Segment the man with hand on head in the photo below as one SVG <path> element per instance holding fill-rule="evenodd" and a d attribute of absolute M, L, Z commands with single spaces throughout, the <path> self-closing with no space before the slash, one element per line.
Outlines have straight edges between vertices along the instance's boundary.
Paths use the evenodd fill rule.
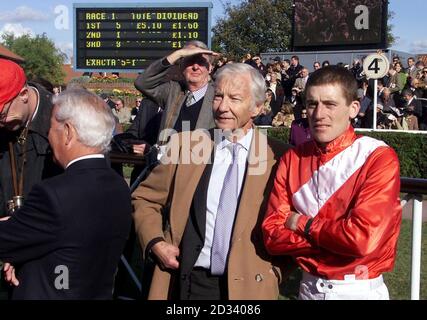
<path fill-rule="evenodd" d="M 151 98 L 164 110 L 161 121 L 159 138 L 158 140 L 160 144 L 166 143 L 171 133 L 164 129 L 173 129 L 178 132 L 200 128 L 210 129 L 215 126 L 211 108 L 213 99 L 213 84 L 210 78 L 210 74 L 213 68 L 212 65 L 214 58 L 219 55 L 212 51 L 208 50 L 207 46 L 202 42 L 194 40 L 186 43 L 184 47 L 159 60 L 152 63 L 135 81 L 135 87 L 145 95 Z M 180 81 L 167 80 L 170 68 L 178 63 L 181 72 L 184 79 Z"/>
<path fill-rule="evenodd" d="M 357 84 L 352 74 L 346 69 L 334 66 L 328 66 L 314 72 L 307 82 L 305 101 L 311 134 L 314 141 L 309 141 L 285 153 L 280 162 L 263 224 L 264 240 L 269 253 L 275 255 L 292 255 L 304 272 L 300 287 L 300 299 L 328 300 L 333 299 L 389 299 L 389 294 L 381 274 L 393 270 L 402 212 L 399 198 L 400 184 L 399 161 L 394 150 L 381 141 L 368 137 L 357 136 L 350 123 L 359 114 L 360 104 L 357 98 Z"/>

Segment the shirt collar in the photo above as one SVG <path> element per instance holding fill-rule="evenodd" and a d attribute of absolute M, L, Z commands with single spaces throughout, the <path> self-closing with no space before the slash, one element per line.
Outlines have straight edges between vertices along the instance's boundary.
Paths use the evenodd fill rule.
<path fill-rule="evenodd" d="M 205 95 L 208 88 L 208 83 L 206 83 L 205 86 L 204 86 L 197 90 L 192 92 L 193 96 L 193 103 L 195 103 L 202 99 Z"/>
<path fill-rule="evenodd" d="M 69 162 L 66 167 L 67 168 L 74 163 L 81 160 L 96 158 L 98 159 L 103 158 L 105 158 L 106 157 L 102 154 L 90 154 L 85 156 L 79 157 Z"/>
<path fill-rule="evenodd" d="M 253 130 L 251 127 L 247 132 L 245 136 L 244 136 L 237 142 L 247 151 L 249 150 L 252 140 L 253 134 Z M 227 139 L 224 138 L 218 145 L 218 148 L 222 150 L 223 149 L 231 145 L 233 143 Z"/>
<path fill-rule="evenodd" d="M 315 144 L 317 150 L 321 153 L 327 153 L 334 152 L 345 149 L 346 148 L 352 144 L 356 138 L 356 133 L 355 135 L 354 129 L 350 124 L 349 127 L 345 132 L 335 139 L 327 144 L 324 148 L 319 146 L 316 142 Z"/>

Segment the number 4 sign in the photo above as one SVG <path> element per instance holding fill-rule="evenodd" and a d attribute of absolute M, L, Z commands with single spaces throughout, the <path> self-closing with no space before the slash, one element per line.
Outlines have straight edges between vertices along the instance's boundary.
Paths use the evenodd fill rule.
<path fill-rule="evenodd" d="M 363 63 L 363 69 L 365 74 L 368 79 L 378 79 L 382 78 L 388 73 L 389 67 L 389 62 L 386 56 L 385 55 L 376 53 L 377 54 L 372 54 L 366 57 Z"/>

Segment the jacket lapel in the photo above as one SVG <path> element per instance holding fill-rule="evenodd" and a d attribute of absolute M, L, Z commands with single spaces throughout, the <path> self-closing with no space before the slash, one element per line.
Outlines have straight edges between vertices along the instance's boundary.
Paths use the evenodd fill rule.
<path fill-rule="evenodd" d="M 205 166 L 205 169 L 202 175 L 195 191 L 193 199 L 193 203 L 197 228 L 200 237 L 203 242 L 205 238 L 206 224 L 207 200 L 207 195 L 211 173 L 213 165 L 214 164 L 210 163 Z"/>
<path fill-rule="evenodd" d="M 249 153 L 247 169 L 245 174 L 245 178 L 240 198 L 239 205 L 231 242 L 232 244 L 239 239 L 246 226 L 254 220 L 258 220 L 258 212 L 254 212 L 254 208 L 260 208 L 262 203 L 267 195 L 264 195 L 264 190 L 270 175 L 270 172 L 274 158 L 272 151 L 268 147 L 267 139 L 265 135 L 260 132 L 256 129 L 254 129 L 254 135 Z"/>
<path fill-rule="evenodd" d="M 160 128 L 160 132 L 158 141 L 161 142 L 166 141 L 170 134 L 166 131 L 173 130 L 173 129 L 178 118 L 180 111 L 185 99 L 185 94 L 183 90 L 179 90 L 174 100 L 168 109 L 164 111 L 164 116 L 162 116 Z"/>
<path fill-rule="evenodd" d="M 209 81 L 207 90 L 205 94 L 198 119 L 196 124 L 196 128 L 205 128 L 209 129 L 214 127 L 215 125 L 213 118 L 212 104 L 214 95 L 214 87 L 212 82 L 210 82 Z"/>
<path fill-rule="evenodd" d="M 179 190 L 179 194 L 175 194 L 171 208 L 176 208 L 170 218 L 171 224 L 171 230 L 173 230 L 174 234 L 172 234 L 174 244 L 179 244 L 185 229 L 189 215 L 194 194 L 205 170 L 207 161 L 199 162 L 193 159 L 200 159 L 200 157 L 198 141 L 192 141 L 189 149 L 182 148 L 181 152 L 180 161 L 185 163 L 182 158 L 189 158 L 188 154 L 183 156 L 184 152 L 190 153 L 190 162 L 187 164 L 179 164 L 176 175 L 175 190 Z M 212 153 L 212 150 L 214 145 L 213 141 L 210 138 L 203 141 L 208 141 L 209 145 L 205 147 L 209 151 L 209 157 Z M 195 134 L 198 130 L 191 132 L 191 134 Z M 187 138 L 183 135 L 184 139 L 189 139 Z M 190 132 L 188 132 L 188 136 L 190 136 Z M 206 200 L 204 205 L 206 208 Z"/>

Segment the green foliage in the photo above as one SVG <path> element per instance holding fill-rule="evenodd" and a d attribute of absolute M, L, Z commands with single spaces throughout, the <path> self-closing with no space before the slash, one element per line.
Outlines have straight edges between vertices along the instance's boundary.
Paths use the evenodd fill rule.
<path fill-rule="evenodd" d="M 390 11 L 388 13 L 387 33 L 387 47 L 391 47 L 398 39 L 399 41 L 399 37 L 393 35 L 392 30 L 394 26 L 394 25 L 391 24 L 391 20 L 392 20 L 395 14 L 394 12 Z"/>
<path fill-rule="evenodd" d="M 40 78 L 46 80 L 55 85 L 63 84 L 65 74 L 62 69 L 65 59 L 65 54 L 55 47 L 54 42 L 47 37 L 46 34 L 38 35 L 34 37 L 27 35 L 16 37 L 12 34 L 5 34 L 3 37 L 3 44 L 10 50 L 24 58 L 25 62 L 23 66 L 29 80 Z"/>
<path fill-rule="evenodd" d="M 290 128 L 280 127 L 278 128 L 269 128 L 268 131 L 268 136 L 279 140 L 284 142 L 288 143 L 289 140 Z"/>
<path fill-rule="evenodd" d="M 393 148 L 397 153 L 400 163 L 401 176 L 406 177 L 427 179 L 427 135 L 396 132 L 397 133 L 389 132 L 359 132 L 358 134 L 369 136 L 383 141 Z M 289 128 L 270 128 L 267 135 L 288 143 L 289 137 Z"/>
<path fill-rule="evenodd" d="M 427 179 L 427 135 L 421 134 L 400 133 L 380 132 L 364 132 L 363 135 L 369 136 L 383 141 L 393 148 L 398 155 L 401 168 L 401 176 L 416 178 L 423 178 Z"/>
<path fill-rule="evenodd" d="M 225 17 L 218 20 L 213 29 L 213 49 L 226 54 L 238 60 L 248 52 L 254 54 L 262 52 L 271 52 L 288 51 L 290 45 L 292 14 L 292 0 L 244 0 L 238 5 L 233 6 L 228 3 L 225 9 Z"/>

